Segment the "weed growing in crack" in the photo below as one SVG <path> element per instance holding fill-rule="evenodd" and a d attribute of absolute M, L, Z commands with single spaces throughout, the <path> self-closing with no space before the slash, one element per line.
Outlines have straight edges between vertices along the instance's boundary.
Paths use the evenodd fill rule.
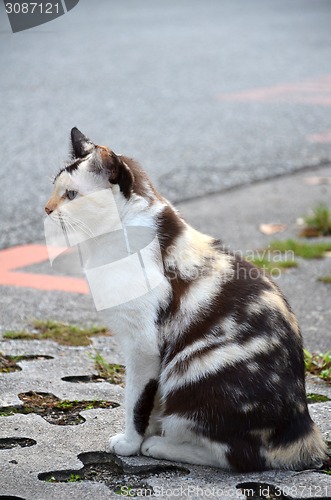
<path fill-rule="evenodd" d="M 112 364 L 107 362 L 99 352 L 95 350 L 94 354 L 89 355 L 93 360 L 99 377 L 113 384 L 124 385 L 125 366 L 118 364 Z"/>
<path fill-rule="evenodd" d="M 68 482 L 78 482 L 83 480 L 83 478 L 78 474 L 71 474 L 68 480 Z"/>
<path fill-rule="evenodd" d="M 46 360 L 53 359 L 53 356 L 41 355 L 15 355 L 17 356 L 10 355 L 6 355 L 0 352 L 0 373 L 10 373 L 16 371 L 21 371 L 21 367 L 17 364 L 21 361 L 34 361 L 43 360 L 48 359 Z"/>
<path fill-rule="evenodd" d="M 320 277 L 318 278 L 318 282 L 319 281 L 326 284 L 331 284 L 331 275 L 326 275 L 328 276 Z"/>
<path fill-rule="evenodd" d="M 149 496 L 154 494 L 153 488 L 148 484 L 148 480 L 152 477 L 157 477 L 162 478 L 165 483 L 171 479 L 189 474 L 189 469 L 174 465 L 154 464 L 148 465 L 137 471 L 124 470 L 121 459 L 109 453 L 103 452 L 89 452 L 78 455 L 78 459 L 82 461 L 83 467 L 78 470 L 72 470 L 51 471 L 37 474 L 40 481 L 66 483 L 80 481 L 92 481 L 104 483 L 108 488 L 119 496 L 134 497 Z"/>
<path fill-rule="evenodd" d="M 79 413 L 84 410 L 103 408 L 116 408 L 120 404 L 109 401 L 101 401 L 97 400 L 91 401 L 76 401 L 61 400 L 52 394 L 31 391 L 26 393 L 22 393 L 18 395 L 23 403 L 21 407 L 10 406 L 0 408 L 0 417 L 10 416 L 16 414 L 27 414 L 34 413 L 43 417 L 48 423 L 58 425 L 77 425 L 85 422 L 85 420 Z"/>
<path fill-rule="evenodd" d="M 307 400 L 308 404 L 325 402 L 330 401 L 330 400 L 331 399 L 324 395 L 313 393 L 308 393 L 307 396 Z"/>
<path fill-rule="evenodd" d="M 326 252 L 331 251 L 331 242 L 319 242 L 313 243 L 301 242 L 291 239 L 286 240 L 280 240 L 274 241 L 270 243 L 270 251 L 288 252 L 292 252 L 296 257 L 300 257 L 306 259 L 316 259 L 323 258 Z"/>
<path fill-rule="evenodd" d="M 305 226 L 303 230 L 301 231 L 300 236 L 306 237 L 327 236 L 331 235 L 331 214 L 329 209 L 326 204 L 320 203 L 313 209 L 311 215 L 304 217 Z"/>
<path fill-rule="evenodd" d="M 270 256 L 266 257 L 258 255 L 247 258 L 248 261 L 272 276 L 277 277 L 281 274 L 282 271 L 288 269 L 293 268 L 298 266 L 297 261 L 293 260 L 277 260 L 277 261 L 273 259 L 272 252 L 270 252 Z"/>
<path fill-rule="evenodd" d="M 71 325 L 50 320 L 45 321 L 35 320 L 32 324 L 34 332 L 20 331 L 8 331 L 3 334 L 3 339 L 18 340 L 51 340 L 57 342 L 58 344 L 70 346 L 87 346 L 91 344 L 91 336 L 104 336 L 109 334 L 106 327 L 93 326 L 88 328 L 83 328 L 75 325 Z"/>
<path fill-rule="evenodd" d="M 331 383 L 331 351 L 326 353 L 314 353 L 316 352 L 311 353 L 305 349 L 304 352 L 305 367 L 307 372 L 316 375 L 326 381 Z"/>

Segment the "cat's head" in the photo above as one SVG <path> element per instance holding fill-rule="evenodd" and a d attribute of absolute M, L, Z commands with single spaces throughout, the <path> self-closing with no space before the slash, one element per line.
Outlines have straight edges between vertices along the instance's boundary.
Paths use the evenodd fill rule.
<path fill-rule="evenodd" d="M 45 207 L 45 211 L 49 215 L 56 211 L 66 211 L 66 206 L 68 202 L 104 189 L 111 189 L 115 197 L 120 201 L 121 196 L 123 203 L 133 197 L 141 197 L 147 199 L 153 198 L 155 192 L 145 173 L 135 161 L 121 155 L 117 155 L 107 147 L 96 145 L 76 128 L 72 128 L 71 135 L 72 153 L 71 157 L 72 161 L 57 174 L 54 181 L 54 190 Z"/>
<path fill-rule="evenodd" d="M 151 286 L 157 286 L 163 278 L 160 248 L 156 234 L 155 218 L 164 205 L 143 171 L 135 161 L 121 155 L 117 155 L 107 147 L 96 145 L 76 128 L 71 131 L 72 154 L 70 163 L 59 171 L 54 180 L 54 189 L 51 197 L 44 208 L 48 216 L 45 220 L 45 234 L 49 257 L 52 263 L 59 257 L 57 263 L 61 266 L 62 262 L 61 257 L 70 255 L 70 263 L 78 270 L 84 267 L 96 305 L 102 309 L 111 307 L 112 300 L 108 300 L 109 293 L 108 286 L 114 287 L 114 282 L 130 283 L 124 289 L 135 290 L 134 295 L 125 293 L 119 288 L 116 295 L 117 304 L 137 298 L 136 291 L 146 293 Z M 144 252 L 144 272 L 142 272 L 140 261 L 137 256 L 139 249 Z M 144 275 L 147 269 L 150 274 L 146 282 Z M 99 301 L 100 294 L 106 299 Z"/>
<path fill-rule="evenodd" d="M 75 240 L 83 240 L 83 234 L 92 236 L 115 230 L 123 223 L 130 223 L 158 199 L 158 195 L 145 173 L 135 161 L 121 155 L 117 155 L 107 147 L 96 145 L 76 128 L 72 128 L 71 133 L 72 154 L 70 163 L 59 171 L 55 178 L 53 192 L 45 207 L 46 214 L 65 230 L 67 234 L 76 234 Z"/>

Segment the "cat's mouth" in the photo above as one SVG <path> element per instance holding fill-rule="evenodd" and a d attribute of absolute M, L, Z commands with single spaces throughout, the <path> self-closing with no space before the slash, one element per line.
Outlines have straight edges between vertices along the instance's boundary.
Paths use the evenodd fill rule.
<path fill-rule="evenodd" d="M 63 214 L 59 211 L 56 211 L 56 214 L 54 211 L 50 216 L 49 214 L 49 218 L 57 225 L 60 226 L 64 235 L 67 241 L 68 235 L 68 230 L 67 225 L 65 222 Z"/>

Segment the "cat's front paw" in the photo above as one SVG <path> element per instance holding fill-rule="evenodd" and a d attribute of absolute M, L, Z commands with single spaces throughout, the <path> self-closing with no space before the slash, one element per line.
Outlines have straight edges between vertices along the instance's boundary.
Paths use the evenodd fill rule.
<path fill-rule="evenodd" d="M 150 437 L 146 438 L 141 447 L 141 453 L 146 456 L 157 458 L 165 458 L 164 455 L 163 450 L 164 446 L 165 438 L 158 436 L 152 436 Z"/>
<path fill-rule="evenodd" d="M 107 451 L 120 455 L 125 456 L 137 455 L 139 453 L 142 439 L 129 438 L 126 434 L 118 434 L 110 438 Z"/>

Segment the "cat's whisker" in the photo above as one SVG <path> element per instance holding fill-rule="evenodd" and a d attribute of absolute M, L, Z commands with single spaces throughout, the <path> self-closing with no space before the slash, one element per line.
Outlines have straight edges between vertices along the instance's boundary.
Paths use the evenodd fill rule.
<path fill-rule="evenodd" d="M 59 221 L 61 225 L 62 230 L 65 236 L 66 240 L 68 240 L 68 234 L 67 227 L 66 223 L 60 213 L 59 215 Z"/>
<path fill-rule="evenodd" d="M 76 219 L 72 217 L 68 220 L 70 220 L 72 224 L 78 228 L 92 239 L 95 239 L 96 237 L 92 230 L 82 221 L 80 219 Z"/>
<path fill-rule="evenodd" d="M 64 232 L 67 236 L 69 225 L 72 232 L 75 233 L 79 230 L 88 236 L 89 239 L 94 239 L 95 241 L 96 237 L 92 230 L 80 219 L 75 218 L 68 214 L 60 213 L 52 213 L 51 217 L 53 221 L 60 224 Z"/>
<path fill-rule="evenodd" d="M 65 221 L 66 219 L 66 215 L 59 211 L 55 211 L 50 215 L 51 219 L 57 222 Z"/>

